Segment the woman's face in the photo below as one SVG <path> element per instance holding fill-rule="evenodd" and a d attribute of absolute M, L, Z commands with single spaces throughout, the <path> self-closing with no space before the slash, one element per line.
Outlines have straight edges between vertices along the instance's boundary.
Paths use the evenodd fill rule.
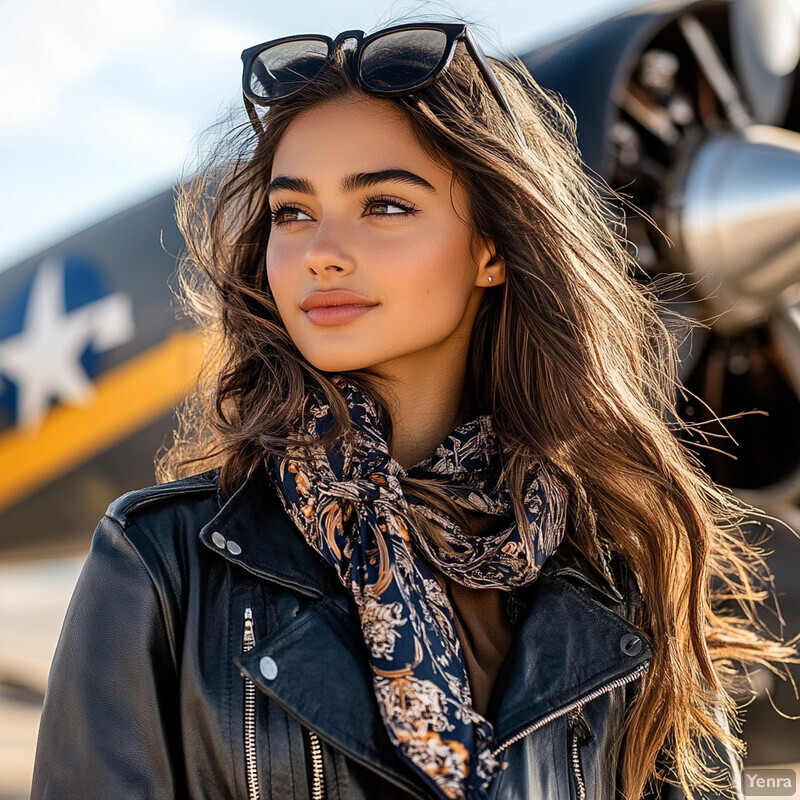
<path fill-rule="evenodd" d="M 432 367 L 431 358 L 450 371 L 456 358 L 464 361 L 475 315 L 484 289 L 502 282 L 503 264 L 493 260 L 491 248 L 476 239 L 473 248 L 466 193 L 453 180 L 451 171 L 433 162 L 416 141 L 406 116 L 393 104 L 368 97 L 330 101 L 301 114 L 289 126 L 277 148 L 271 178 L 269 200 L 273 216 L 266 257 L 269 282 L 285 327 L 303 356 L 321 371 L 344 371 L 373 367 L 391 374 L 393 366 Z M 328 306 L 310 308 L 316 300 Z"/>

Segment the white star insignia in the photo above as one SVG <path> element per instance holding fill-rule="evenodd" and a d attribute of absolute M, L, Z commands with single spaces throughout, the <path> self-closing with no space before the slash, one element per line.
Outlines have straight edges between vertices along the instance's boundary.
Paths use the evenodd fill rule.
<path fill-rule="evenodd" d="M 132 303 L 129 296 L 118 292 L 67 312 L 65 306 L 64 264 L 60 261 L 50 260 L 42 263 L 36 273 L 25 312 L 23 331 L 0 342 L 0 371 L 17 386 L 18 425 L 29 431 L 35 430 L 46 416 L 52 401 L 82 405 L 94 394 L 92 384 L 79 359 L 89 344 L 99 353 L 130 341 L 134 335 Z"/>

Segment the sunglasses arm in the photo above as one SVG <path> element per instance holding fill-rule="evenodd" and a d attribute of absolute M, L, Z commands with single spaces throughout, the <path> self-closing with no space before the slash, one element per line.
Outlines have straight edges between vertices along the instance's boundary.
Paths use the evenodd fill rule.
<path fill-rule="evenodd" d="M 527 148 L 527 143 L 523 132 L 516 118 L 516 116 L 512 115 L 511 120 L 519 143 L 523 148 Z"/>
<path fill-rule="evenodd" d="M 243 98 L 245 107 L 252 126 L 259 138 L 263 135 L 264 130 L 261 121 L 256 112 L 254 104 L 243 94 Z"/>
<path fill-rule="evenodd" d="M 464 37 L 465 46 L 475 62 L 499 104 L 507 113 L 515 130 L 519 143 L 524 147 L 528 147 L 525 137 L 505 92 L 482 51 L 473 36 L 471 30 L 467 27 Z"/>

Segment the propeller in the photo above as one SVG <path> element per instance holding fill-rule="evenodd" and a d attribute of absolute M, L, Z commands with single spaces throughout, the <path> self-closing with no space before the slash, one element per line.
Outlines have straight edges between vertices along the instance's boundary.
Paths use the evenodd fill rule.
<path fill-rule="evenodd" d="M 791 94 L 793 73 L 800 60 L 800 0 L 734 0 L 731 6 L 731 23 L 734 57 L 738 74 L 741 78 L 748 103 L 756 120 L 763 124 L 780 125 L 785 118 Z"/>
<path fill-rule="evenodd" d="M 714 329 L 728 335 L 739 333 L 749 327 L 766 321 L 781 304 L 783 295 L 791 287 L 799 287 L 800 267 L 800 133 L 770 126 L 754 125 L 741 132 L 719 133 L 708 138 L 694 154 L 682 185 L 669 204 L 668 232 L 680 242 L 682 262 L 692 275 L 716 320 Z M 800 363 L 797 388 L 800 394 Z"/>

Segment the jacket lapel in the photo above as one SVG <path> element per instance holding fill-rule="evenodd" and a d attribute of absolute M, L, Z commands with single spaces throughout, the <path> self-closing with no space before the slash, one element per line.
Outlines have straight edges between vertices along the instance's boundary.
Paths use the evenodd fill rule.
<path fill-rule="evenodd" d="M 375 770 L 417 798 L 426 793 L 397 755 L 384 728 L 373 689 L 372 677 L 354 603 L 330 567 L 306 542 L 285 512 L 264 471 L 260 469 L 236 492 L 212 521 L 201 530 L 200 538 L 208 548 L 255 575 L 313 598 L 300 613 L 234 661 L 238 669 L 252 679 L 264 693 L 325 740 L 343 750 L 360 763 Z M 622 600 L 617 590 L 595 575 L 588 574 L 581 559 L 565 547 L 551 557 L 541 575 L 529 588 L 526 614 L 519 624 L 500 676 L 506 686 L 496 706 L 495 732 L 498 745 L 560 709 L 627 676 L 653 655 L 651 648 L 639 630 L 572 583 L 576 576 L 613 601 Z M 641 646 L 630 646 L 632 636 L 639 637 Z"/>
<path fill-rule="evenodd" d="M 500 744 L 562 708 L 603 689 L 615 680 L 627 677 L 652 656 L 652 650 L 641 632 L 598 601 L 590 597 L 563 578 L 542 573 L 532 586 L 527 613 L 518 626 L 512 647 L 503 665 L 501 679 L 505 677 L 505 687 L 495 715 L 495 736 Z"/>
<path fill-rule="evenodd" d="M 428 796 L 408 768 L 401 763 L 384 727 L 372 686 L 372 678 L 359 624 L 353 613 L 335 601 L 323 599 L 311 604 L 288 625 L 264 639 L 252 650 L 234 661 L 239 669 L 249 676 L 264 693 L 324 740 L 345 751 L 358 762 L 374 770 L 414 796 Z M 267 669 L 261 669 L 266 660 Z"/>

